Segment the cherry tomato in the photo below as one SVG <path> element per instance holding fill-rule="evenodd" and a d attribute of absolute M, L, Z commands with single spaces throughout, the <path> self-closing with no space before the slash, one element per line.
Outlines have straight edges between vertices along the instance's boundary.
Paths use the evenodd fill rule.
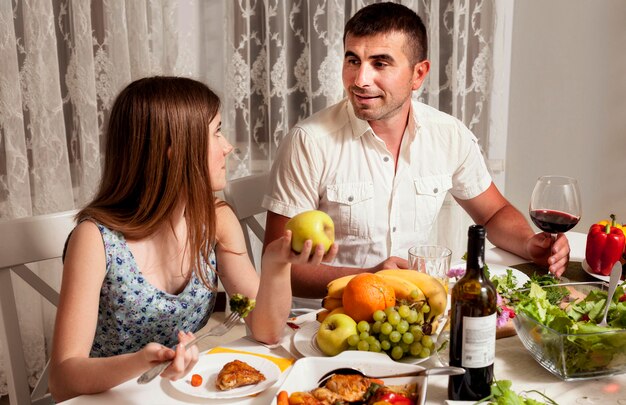
<path fill-rule="evenodd" d="M 626 301 L 626 293 L 624 294 L 619 298 L 619 302 L 623 302 Z"/>
<path fill-rule="evenodd" d="M 202 376 L 201 376 L 198 374 L 193 374 L 191 377 L 191 385 L 195 387 L 197 387 L 201 385 L 203 380 Z"/>

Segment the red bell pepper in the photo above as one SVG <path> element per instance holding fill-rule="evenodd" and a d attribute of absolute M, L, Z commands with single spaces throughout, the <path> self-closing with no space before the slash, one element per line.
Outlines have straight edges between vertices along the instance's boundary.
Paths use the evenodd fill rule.
<path fill-rule="evenodd" d="M 625 236 L 622 230 L 615 226 L 615 216 L 611 214 L 612 222 L 605 225 L 597 224 L 591 225 L 588 235 L 586 245 L 586 261 L 592 272 L 605 276 L 609 275 L 613 266 L 620 258 L 625 247 Z"/>
<path fill-rule="evenodd" d="M 401 394 L 392 392 L 387 392 L 382 395 L 377 397 L 374 403 L 375 405 L 379 404 L 402 405 L 414 405 L 414 402 L 412 400 Z"/>

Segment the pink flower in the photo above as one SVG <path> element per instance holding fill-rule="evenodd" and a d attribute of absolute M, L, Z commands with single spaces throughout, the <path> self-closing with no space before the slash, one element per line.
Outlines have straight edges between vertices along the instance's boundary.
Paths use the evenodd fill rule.
<path fill-rule="evenodd" d="M 449 269 L 447 273 L 447 277 L 450 278 L 454 278 L 458 280 L 460 278 L 464 275 L 466 271 L 465 267 L 454 267 L 450 269 Z"/>

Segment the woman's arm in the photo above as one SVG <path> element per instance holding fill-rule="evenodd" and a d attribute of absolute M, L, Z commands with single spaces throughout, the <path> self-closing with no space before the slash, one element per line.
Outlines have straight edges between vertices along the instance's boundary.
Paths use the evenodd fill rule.
<path fill-rule="evenodd" d="M 99 297 L 106 270 L 106 261 L 102 237 L 96 225 L 89 221 L 84 221 L 76 227 L 69 241 L 65 259 L 59 305 L 56 318 L 52 352 L 50 365 L 51 369 L 49 387 L 55 401 L 62 401 L 78 395 L 102 392 L 137 376 L 159 362 L 174 359 L 175 351 L 156 343 L 151 343 L 138 352 L 105 358 L 89 358 L 97 325 Z M 185 362 L 185 356 L 194 356 L 190 349 L 186 353 L 180 344 L 181 349 L 177 349 L 175 363 L 162 375 L 173 377 L 182 376 L 180 369 L 186 369 L 191 360 Z M 185 341 L 189 340 L 193 335 L 178 335 Z"/>

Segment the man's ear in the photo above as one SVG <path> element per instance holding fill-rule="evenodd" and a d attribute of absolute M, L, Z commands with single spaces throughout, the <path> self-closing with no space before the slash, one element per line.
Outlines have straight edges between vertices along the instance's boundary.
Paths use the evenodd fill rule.
<path fill-rule="evenodd" d="M 430 61 L 426 59 L 424 61 L 420 62 L 415 65 L 414 70 L 412 84 L 412 90 L 416 90 L 420 88 L 426 77 L 430 69 Z"/>

